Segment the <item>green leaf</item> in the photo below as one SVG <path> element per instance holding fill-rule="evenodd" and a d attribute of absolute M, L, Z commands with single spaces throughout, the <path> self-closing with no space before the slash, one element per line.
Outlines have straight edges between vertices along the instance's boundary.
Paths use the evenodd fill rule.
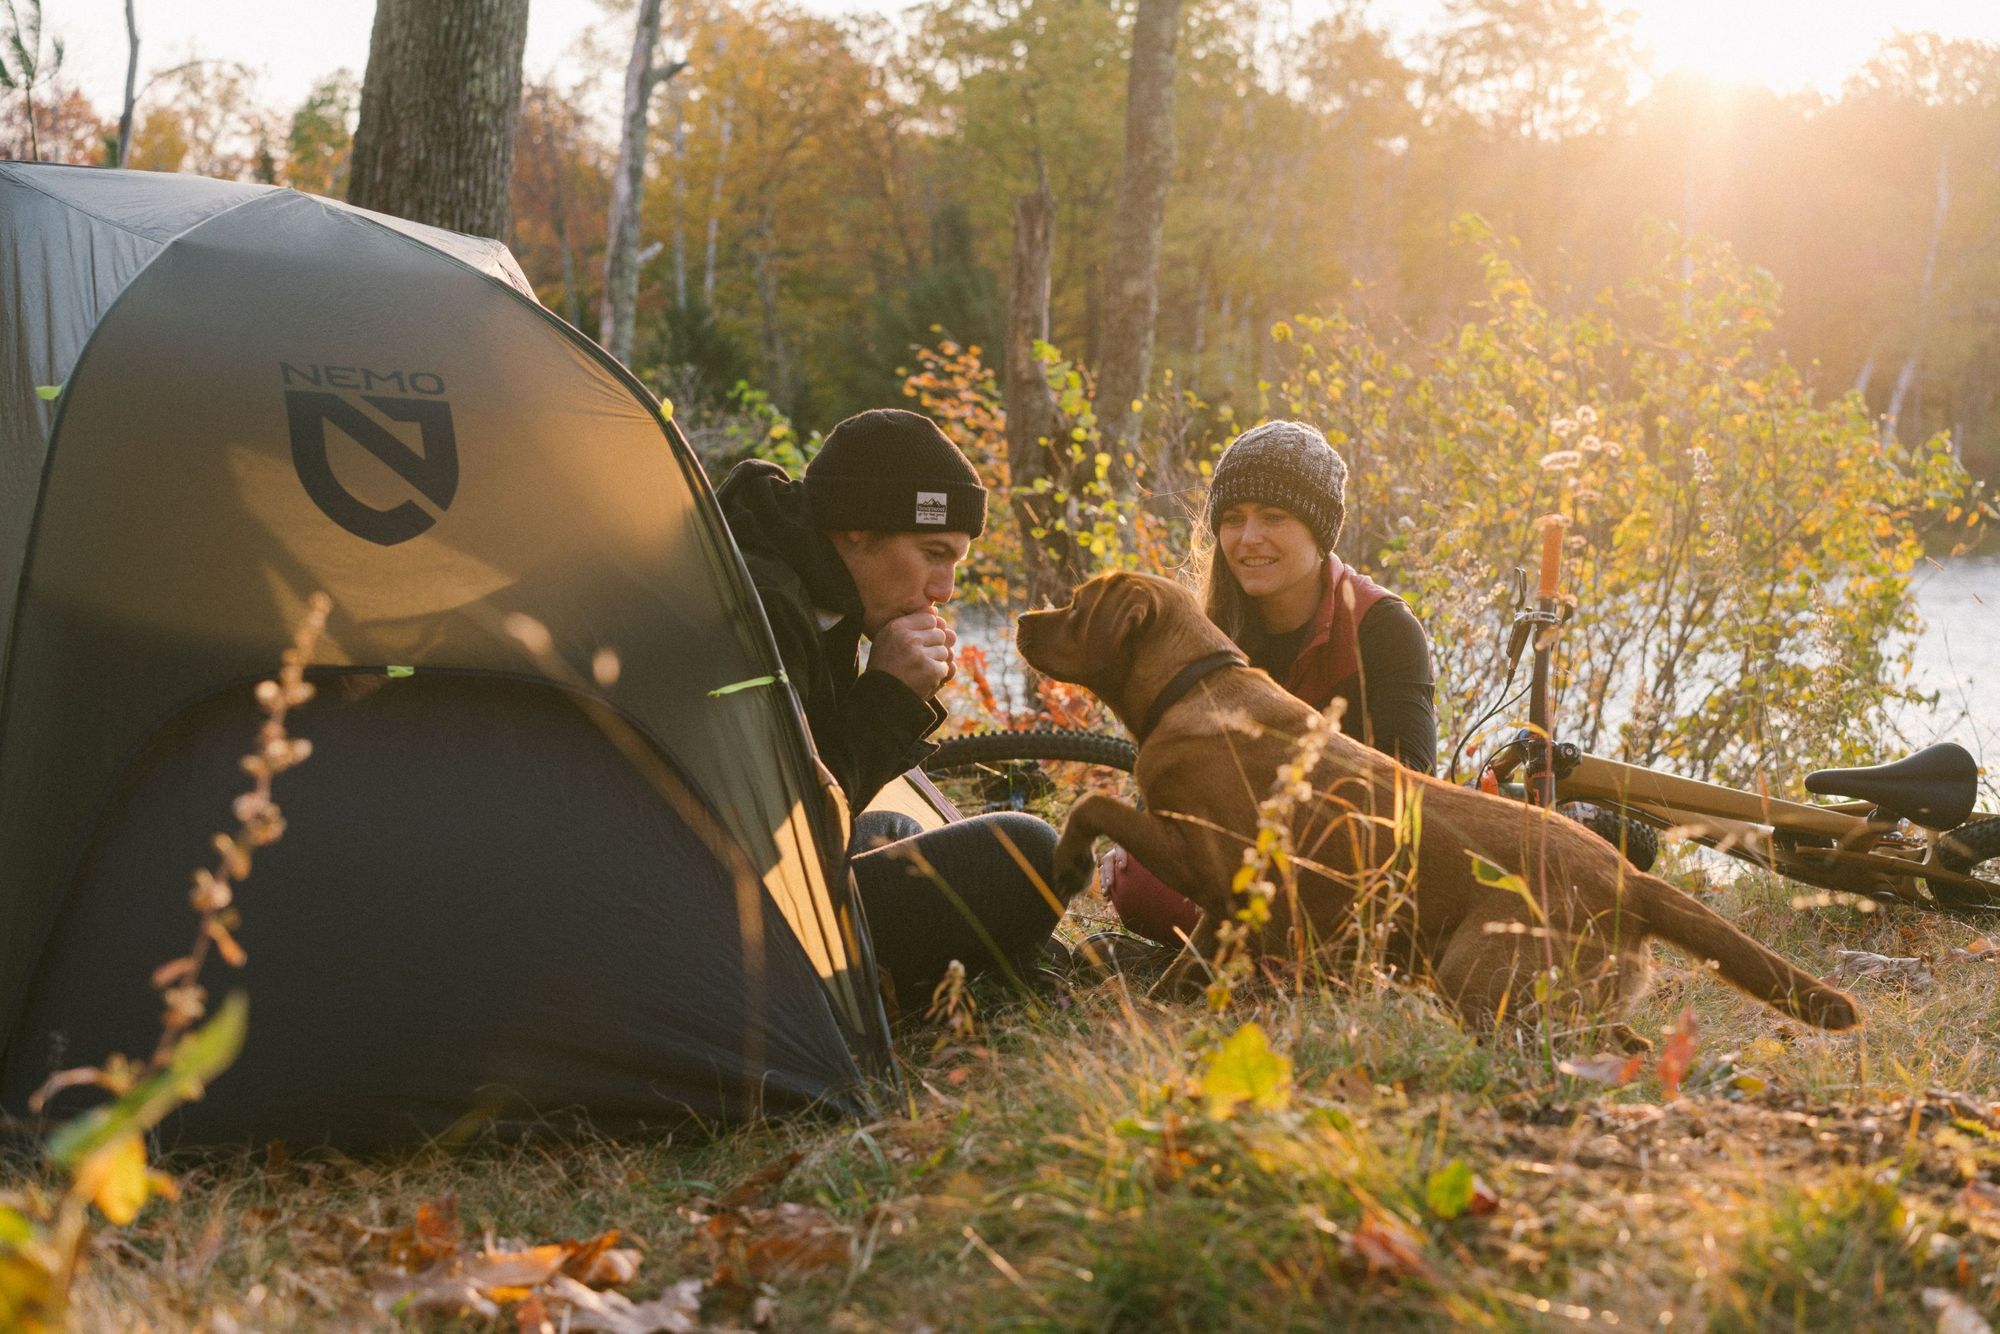
<path fill-rule="evenodd" d="M 1226 1119 L 1245 1103 L 1255 1110 L 1281 1110 L 1289 1105 L 1292 1089 L 1292 1063 L 1289 1058 L 1272 1050 L 1260 1025 L 1247 1021 L 1218 1048 L 1203 1073 L 1201 1088 L 1211 1118 Z"/>
<path fill-rule="evenodd" d="M 84 1113 L 57 1128 L 48 1141 L 49 1156 L 69 1172 L 99 1148 L 122 1136 L 148 1131 L 179 1105 L 201 1098 L 207 1084 L 229 1067 L 240 1053 L 247 1028 L 248 999 L 241 991 L 232 993 L 206 1024 L 182 1037 L 164 1069 L 139 1083 L 123 1097 Z"/>
<path fill-rule="evenodd" d="M 408 678 L 414 675 L 414 667 L 407 665 L 390 665 L 386 667 L 386 675 L 392 679 L 401 679 Z"/>
<path fill-rule="evenodd" d="M 1162 1137 L 1162 1125 L 1158 1122 L 1144 1119 L 1131 1115 L 1126 1115 L 1113 1124 L 1112 1132 L 1122 1138 L 1139 1138 L 1157 1141 Z"/>
<path fill-rule="evenodd" d="M 55 400 L 63 393 L 64 385 L 40 385 L 35 387 L 35 393 L 42 401 L 51 402 Z"/>
<path fill-rule="evenodd" d="M 1480 884 L 1519 893 L 1526 892 L 1526 884 L 1519 876 L 1508 871 L 1475 852 L 1469 852 L 1474 876 Z"/>
<path fill-rule="evenodd" d="M 1538 920 L 1546 920 L 1546 914 L 1525 880 L 1519 875 L 1509 872 L 1475 852 L 1468 850 L 1474 876 L 1479 884 L 1515 894 L 1525 902 Z"/>
<path fill-rule="evenodd" d="M 1444 1166 L 1432 1172 L 1427 1180 L 1425 1194 L 1427 1206 L 1438 1217 L 1449 1220 L 1462 1215 L 1472 1202 L 1474 1191 L 1474 1176 L 1471 1169 L 1462 1159 L 1454 1158 Z"/>

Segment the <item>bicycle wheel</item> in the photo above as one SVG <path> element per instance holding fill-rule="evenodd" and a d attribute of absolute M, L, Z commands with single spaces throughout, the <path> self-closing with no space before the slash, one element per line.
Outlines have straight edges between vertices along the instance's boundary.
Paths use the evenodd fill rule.
<path fill-rule="evenodd" d="M 1926 881 L 1933 898 L 1948 906 L 1977 907 L 2000 906 L 2000 815 L 1970 821 L 1943 837 L 1938 848 L 1939 860 L 1949 869 L 1994 882 L 1994 893 L 1982 895 L 1959 886 L 1934 880 Z"/>
<path fill-rule="evenodd" d="M 1658 835 L 1652 827 L 1627 817 L 1615 810 L 1585 802 L 1566 802 L 1555 807 L 1555 811 L 1581 824 L 1592 833 L 1619 850 L 1631 865 L 1641 872 L 1651 872 L 1659 853 Z"/>
<path fill-rule="evenodd" d="M 923 764 L 924 770 L 938 779 L 952 800 L 967 814 L 1004 810 L 1025 811 L 1055 819 L 1085 790 L 1103 786 L 1110 770 L 1125 794 L 1130 795 L 1129 773 L 1136 762 L 1136 746 L 1125 738 L 1075 729 L 1029 729 L 975 732 L 945 740 Z"/>
<path fill-rule="evenodd" d="M 1066 761 L 1097 765 L 1130 772 L 1136 763 L 1137 747 L 1129 740 L 1108 734 L 1072 729 L 1030 729 L 974 732 L 946 739 L 921 767 L 931 773 L 979 765 L 1035 761 Z"/>

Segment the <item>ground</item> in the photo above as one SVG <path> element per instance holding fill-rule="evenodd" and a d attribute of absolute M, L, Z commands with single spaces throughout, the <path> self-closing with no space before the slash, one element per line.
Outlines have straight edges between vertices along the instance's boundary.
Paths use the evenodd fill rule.
<path fill-rule="evenodd" d="M 1855 978 L 1867 1026 L 1840 1036 L 1799 1029 L 1667 953 L 1635 1022 L 1660 1045 L 1631 1079 L 1592 1034 L 1477 1044 L 1428 996 L 1378 980 L 1273 978 L 1245 987 L 1223 1013 L 1156 1005 L 1118 977 L 1047 987 L 1032 1003 L 988 987 L 968 1032 L 913 1018 L 898 1033 L 907 1099 L 866 1124 L 803 1120 L 648 1143 L 488 1146 L 367 1161 L 266 1152 L 181 1167 L 183 1193 L 125 1229 L 104 1228 L 76 1292 L 81 1329 L 514 1327 L 520 1293 L 489 1287 L 501 1317 L 427 1315 L 450 1300 L 406 1271 L 474 1273 L 479 1252 L 618 1232 L 640 1263 L 618 1292 L 713 1327 L 867 1330 L 1028 1329 L 1155 1330 L 1605 1326 L 1713 1329 L 1971 1329 L 1994 1308 L 2000 1273 L 2000 1059 L 1981 921 L 1892 909 L 1794 905 L 1792 886 L 1753 876 L 1712 891 L 1713 901 L 1753 934 L 1825 974 L 1845 949 L 1929 959 L 1921 974 Z"/>

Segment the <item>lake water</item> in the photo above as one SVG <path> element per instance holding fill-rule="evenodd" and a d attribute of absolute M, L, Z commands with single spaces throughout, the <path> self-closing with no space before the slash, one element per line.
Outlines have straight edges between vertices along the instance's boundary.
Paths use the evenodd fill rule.
<path fill-rule="evenodd" d="M 1916 642 L 1910 682 L 1915 688 L 1940 695 L 1934 708 L 1903 708 L 1894 719 L 1910 750 L 1942 740 L 1956 741 L 1972 752 L 1987 772 L 1987 790 L 2000 789 L 2000 555 L 1922 564 L 1912 581 L 1924 627 Z M 982 644 L 991 656 L 994 689 L 1020 703 L 1025 693 L 1011 642 L 1011 620 L 971 606 L 961 610 L 959 629 L 972 642 Z"/>
<path fill-rule="evenodd" d="M 1935 709 L 1903 709 L 1896 721 L 1913 747 L 1949 739 L 1960 743 L 1980 759 L 1991 785 L 2000 774 L 2000 557 L 1988 556 L 1922 565 L 1912 581 L 1925 626 L 1916 643 L 1911 683 L 1922 690 L 1940 693 Z"/>

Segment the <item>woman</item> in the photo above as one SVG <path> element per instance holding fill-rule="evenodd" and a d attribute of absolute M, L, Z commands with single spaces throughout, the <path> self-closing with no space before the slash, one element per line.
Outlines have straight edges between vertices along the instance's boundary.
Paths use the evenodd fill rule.
<path fill-rule="evenodd" d="M 1226 448 L 1215 468 L 1204 520 L 1213 544 L 1202 585 L 1209 617 L 1235 640 L 1251 662 L 1308 704 L 1324 711 L 1337 698 L 1345 701 L 1341 730 L 1422 773 L 1434 769 L 1436 744 L 1434 684 L 1425 633 L 1406 603 L 1332 554 L 1344 520 L 1345 463 L 1317 429 L 1301 422 L 1273 421 L 1244 432 Z M 1199 921 L 1199 909 L 1117 848 L 1101 865 L 1102 882 L 1126 927 L 1159 943 L 1174 944 Z"/>

